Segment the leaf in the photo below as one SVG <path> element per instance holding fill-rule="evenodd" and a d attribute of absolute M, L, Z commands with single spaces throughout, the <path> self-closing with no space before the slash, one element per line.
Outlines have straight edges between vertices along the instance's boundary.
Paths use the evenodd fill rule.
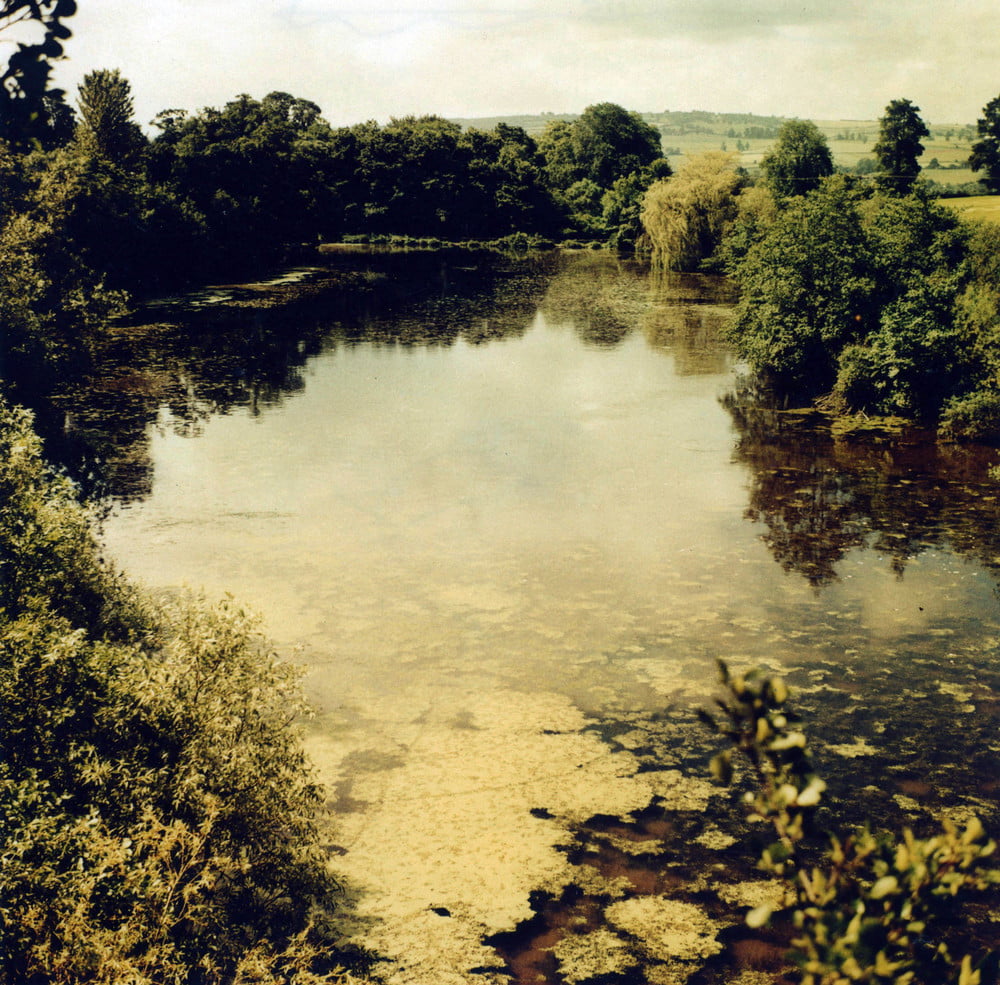
<path fill-rule="evenodd" d="M 745 917 L 745 922 L 747 926 L 753 929 L 758 929 L 763 927 L 768 923 L 773 912 L 773 908 L 769 905 L 763 905 L 750 910 Z"/>
<path fill-rule="evenodd" d="M 973 970 L 971 962 L 971 958 L 968 954 L 963 957 L 958 981 L 958 985 L 980 985 L 981 976 L 979 970 Z"/>
<path fill-rule="evenodd" d="M 873 886 L 869 894 L 870 898 L 874 900 L 878 900 L 896 892 L 899 887 L 898 879 L 892 875 L 886 875 L 877 880 Z"/>

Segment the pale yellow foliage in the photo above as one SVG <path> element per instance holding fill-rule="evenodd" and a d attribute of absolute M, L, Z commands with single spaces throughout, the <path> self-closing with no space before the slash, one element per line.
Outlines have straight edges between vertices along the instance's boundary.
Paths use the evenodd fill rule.
<path fill-rule="evenodd" d="M 742 179 L 737 172 L 738 155 L 719 151 L 712 151 L 693 157 L 673 176 L 650 186 L 643 201 L 642 222 L 653 247 L 654 261 L 668 269 L 691 270 L 713 253 L 736 214 L 736 199 Z"/>

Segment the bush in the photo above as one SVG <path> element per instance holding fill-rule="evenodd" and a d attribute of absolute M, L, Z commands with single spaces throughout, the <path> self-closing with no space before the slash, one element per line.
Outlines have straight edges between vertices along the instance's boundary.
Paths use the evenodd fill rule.
<path fill-rule="evenodd" d="M 140 598 L 102 562 L 87 514 L 74 499 L 72 486 L 45 466 L 27 414 L 0 403 L 0 586 L 0 718 L 4 726 L 0 765 L 0 838 L 3 867 L 1 983 L 136 982 L 320 982 L 338 977 L 329 926 L 336 886 L 319 843 L 321 796 L 304 757 L 296 722 L 304 712 L 295 671 L 268 650 L 255 619 L 228 599 L 215 606 L 191 597 L 158 608 Z"/>
<path fill-rule="evenodd" d="M 844 836 L 833 834 L 816 864 L 810 864 L 808 850 L 814 814 L 827 787 L 813 768 L 805 735 L 789 705 L 787 688 L 781 679 L 760 674 L 734 675 L 719 661 L 725 696 L 717 702 L 721 719 L 701 713 L 707 724 L 728 741 L 728 747 L 711 761 L 714 775 L 726 784 L 732 783 L 735 759 L 747 765 L 754 789 L 743 796 L 750 818 L 770 825 L 777 839 L 762 853 L 760 867 L 785 881 L 795 932 L 790 956 L 801 969 L 801 985 L 845 985 L 849 982 L 892 985 L 978 984 L 990 956 L 953 955 L 941 932 L 941 923 L 955 920 L 957 906 L 974 894 L 1000 885 L 1000 869 L 988 867 L 998 848 L 974 817 L 963 830 L 946 820 L 937 834 L 922 840 L 906 828 L 899 836 L 865 827 Z M 772 909 L 766 906 L 749 911 L 747 925 L 761 928 L 771 919 Z"/>
<path fill-rule="evenodd" d="M 834 382 L 838 357 L 844 346 L 861 340 L 875 321 L 874 298 L 877 288 L 869 242 L 862 225 L 857 198 L 850 184 L 840 177 L 828 180 L 818 192 L 790 200 L 775 219 L 764 227 L 760 236 L 734 263 L 732 270 L 742 292 L 729 333 L 736 350 L 754 369 L 770 376 L 783 390 L 813 397 L 827 391 Z"/>
<path fill-rule="evenodd" d="M 941 433 L 943 437 L 962 440 L 972 440 L 995 443 L 1000 442 L 1000 393 L 997 389 L 985 387 L 951 400 L 944 409 L 941 422 Z"/>

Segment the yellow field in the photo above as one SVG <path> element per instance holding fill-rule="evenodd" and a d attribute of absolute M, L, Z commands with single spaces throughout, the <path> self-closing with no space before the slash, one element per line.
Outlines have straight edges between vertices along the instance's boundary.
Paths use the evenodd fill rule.
<path fill-rule="evenodd" d="M 985 195 L 971 197 L 948 199 L 941 199 L 942 203 L 952 208 L 964 218 L 1000 223 L 1000 195 Z"/>

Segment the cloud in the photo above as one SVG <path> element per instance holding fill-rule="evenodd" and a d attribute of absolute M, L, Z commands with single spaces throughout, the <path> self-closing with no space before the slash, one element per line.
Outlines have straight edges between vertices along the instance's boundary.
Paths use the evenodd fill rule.
<path fill-rule="evenodd" d="M 852 0 L 836 3 L 804 3 L 799 0 L 705 0 L 699 4 L 683 0 L 623 0 L 619 3 L 611 4 L 597 0 L 585 0 L 581 20 L 592 25 L 606 37 L 624 37 L 675 39 L 694 39 L 711 44 L 728 42 L 734 39 L 748 41 L 779 36 L 790 29 L 827 27 L 847 24 L 855 17 L 860 5 Z"/>
<path fill-rule="evenodd" d="M 932 122 L 971 122 L 1000 86 L 995 67 L 1000 58 L 1000 10 L 993 0 L 965 0 L 960 11 L 944 18 L 932 0 L 883 0 L 878 5 L 852 0 L 494 0 L 218 0 L 166 0 L 142 5 L 132 0 L 88 0 L 73 19 L 68 61 L 58 68 L 58 82 L 70 91 L 92 68 L 119 67 L 132 82 L 140 122 L 171 105 L 192 109 L 221 104 L 243 91 L 259 97 L 276 88 L 316 101 L 335 124 L 429 112 L 468 117 L 542 112 L 578 112 L 591 103 L 611 100 L 638 110 L 703 109 L 826 118 L 875 118 L 891 98 L 912 98 Z"/>

